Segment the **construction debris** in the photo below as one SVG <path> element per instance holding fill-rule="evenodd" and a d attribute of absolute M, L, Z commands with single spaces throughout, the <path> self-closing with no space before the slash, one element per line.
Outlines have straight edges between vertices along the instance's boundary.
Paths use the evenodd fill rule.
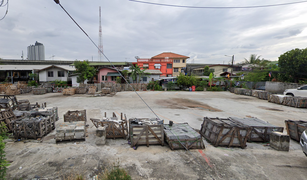
<path fill-rule="evenodd" d="M 164 133 L 163 120 L 159 120 L 155 118 L 152 119 L 148 118 L 132 118 L 130 119 L 129 120 L 129 133 L 131 145 L 131 147 L 136 147 L 140 145 L 147 145 L 147 147 L 150 145 L 164 145 Z"/>
<path fill-rule="evenodd" d="M 187 149 L 185 150 L 192 149 L 201 149 L 205 148 L 201 135 L 188 125 L 188 123 L 177 123 L 179 124 L 174 124 L 164 125 L 164 132 L 166 139 L 166 141 L 169 145 L 172 150 L 179 149 Z"/>
<path fill-rule="evenodd" d="M 301 135 L 303 132 L 303 131 L 307 129 L 307 121 L 301 121 L 303 120 L 297 121 L 289 120 L 285 120 L 286 130 L 287 128 L 287 133 L 290 137 L 290 138 L 299 142 L 300 140 Z"/>
<path fill-rule="evenodd" d="M 124 116 L 122 112 L 121 115 L 120 119 L 118 119 L 118 118 L 114 112 L 113 113 L 113 117 L 107 118 L 106 112 L 105 115 L 101 120 L 99 119 L 90 118 L 90 119 L 96 128 L 103 127 L 107 128 L 106 129 L 106 138 L 111 139 L 119 138 L 123 138 L 125 139 L 128 135 L 128 131 L 127 118 L 125 114 Z"/>
<path fill-rule="evenodd" d="M 251 127 L 238 123 L 229 118 L 214 118 L 204 117 L 204 120 L 201 126 L 200 134 L 206 139 L 214 146 L 240 147 L 245 149 L 247 140 L 251 132 Z"/>
<path fill-rule="evenodd" d="M 106 127 L 98 127 L 96 130 L 96 140 L 95 144 L 98 145 L 104 145 L 106 142 Z"/>

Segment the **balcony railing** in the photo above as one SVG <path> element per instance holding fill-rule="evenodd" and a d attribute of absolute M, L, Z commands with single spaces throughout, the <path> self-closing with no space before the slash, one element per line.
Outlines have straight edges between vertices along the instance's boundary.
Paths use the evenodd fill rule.
<path fill-rule="evenodd" d="M 171 63 L 174 61 L 171 59 L 138 59 L 137 62 L 144 62 L 142 63 L 146 62 L 144 63 L 148 62 L 152 62 L 156 63 L 163 62 L 167 62 Z"/>

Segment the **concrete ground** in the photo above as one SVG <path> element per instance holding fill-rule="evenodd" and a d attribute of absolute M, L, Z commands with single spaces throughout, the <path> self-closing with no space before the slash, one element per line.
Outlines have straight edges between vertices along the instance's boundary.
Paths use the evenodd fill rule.
<path fill-rule="evenodd" d="M 54 144 L 55 131 L 40 140 L 25 140 L 17 142 L 9 141 L 6 146 L 6 157 L 10 162 L 8 169 L 8 179 L 29 179 L 36 178 L 63 179 L 66 175 L 82 174 L 88 179 L 102 170 L 115 164 L 126 169 L 133 179 L 268 179 L 307 179 L 307 159 L 296 141 L 290 140 L 290 152 L 282 152 L 274 150 L 267 143 L 247 143 L 246 149 L 236 148 L 214 147 L 205 141 L 206 148 L 201 150 L 177 150 L 171 151 L 168 146 L 141 146 L 136 150 L 132 149 L 124 139 L 108 140 L 105 146 L 95 146 L 95 128 L 89 118 L 101 118 L 106 111 L 109 117 L 113 111 L 117 114 L 124 112 L 128 118 L 137 117 L 156 117 L 151 111 L 134 92 L 119 92 L 113 97 L 93 97 L 85 95 L 64 96 L 60 93 L 52 93 L 41 95 L 24 94 L 16 96 L 18 100 L 29 99 L 31 103 L 37 102 L 41 103 L 46 102 L 49 107 L 58 106 L 60 119 L 57 123 L 63 121 L 63 114 L 70 110 L 79 110 L 86 109 L 88 122 L 88 136 L 85 141 L 65 142 Z M 294 120 L 307 120 L 307 109 L 294 108 L 271 103 L 253 97 L 238 95 L 227 92 L 216 92 L 138 91 L 140 95 L 155 113 L 159 117 L 166 123 L 171 120 L 177 123 L 188 122 L 194 129 L 200 129 L 204 117 L 256 117 L 275 125 L 285 127 L 284 121 L 289 119 Z"/>

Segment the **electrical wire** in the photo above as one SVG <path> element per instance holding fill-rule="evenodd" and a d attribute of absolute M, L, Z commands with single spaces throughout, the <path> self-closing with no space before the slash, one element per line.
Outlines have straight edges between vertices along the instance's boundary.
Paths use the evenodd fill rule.
<path fill-rule="evenodd" d="M 59 4 L 60 6 L 64 11 L 74 22 L 79 28 L 89 39 L 99 51 L 109 62 L 111 65 L 125 81 L 134 91 L 137 95 L 143 102 L 152 112 L 160 121 L 160 119 L 159 117 L 153 110 L 145 101 L 136 91 L 135 89 L 120 72 L 113 64 L 109 59 L 102 51 L 97 45 L 85 31 L 74 19 L 66 10 L 60 3 L 59 0 L 53 0 L 57 3 L 55 4 Z"/>
<path fill-rule="evenodd" d="M 0 20 L 0 21 L 4 19 L 8 13 L 9 5 L 9 0 L 6 1 L 6 5 L 5 3 L 3 6 L 4 0 L 2 0 L 0 6 L 0 7 L 4 7 L 7 6 L 7 7 L 6 11 L 4 15 Z"/>
<path fill-rule="evenodd" d="M 143 1 L 135 0 L 130 0 L 128 1 L 139 3 L 148 4 L 152 5 L 163 6 L 179 8 L 187 8 L 204 9 L 243 9 L 260 8 L 264 8 L 271 7 L 282 6 L 291 5 L 295 4 L 306 3 L 307 1 L 302 1 L 294 2 L 284 3 L 276 4 L 264 5 L 246 6 L 194 6 L 178 5 L 172 4 L 156 3 Z"/>

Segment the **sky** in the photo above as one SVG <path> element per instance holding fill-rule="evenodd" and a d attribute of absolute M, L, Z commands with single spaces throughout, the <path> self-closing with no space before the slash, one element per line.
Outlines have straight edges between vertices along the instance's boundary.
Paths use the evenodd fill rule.
<path fill-rule="evenodd" d="M 152 5 L 125 0 L 60 0 L 61 4 L 84 30 L 95 43 L 99 46 L 99 6 L 101 6 L 101 19 L 103 52 L 108 59 L 113 62 L 123 61 L 136 62 L 136 56 L 143 58 L 149 58 L 164 52 L 171 52 L 190 57 L 187 63 L 227 64 L 231 62 L 231 55 L 235 56 L 235 63 L 243 62 L 244 58 L 249 58 L 251 54 L 256 54 L 267 60 L 275 61 L 282 54 L 292 49 L 298 48 L 302 49 L 307 47 L 307 2 L 293 5 L 259 8 L 222 9 L 184 8 Z M 88 38 L 53 0 L 10 0 L 8 13 L 4 19 L 0 21 L 0 58 L 7 59 L 21 59 L 22 51 L 27 58 L 27 46 L 32 45 L 37 41 L 44 44 L 45 50 L 45 59 L 50 60 L 83 60 L 96 61 L 100 60 L 97 49 Z M 240 0 L 143 0 L 147 2 L 153 2 L 185 6 L 206 7 L 210 6 L 225 7 L 238 7 L 296 2 L 296 0 L 256 0 L 252 1 Z M 5 13 L 7 7 L 0 7 L 0 19 Z M 108 61 L 104 56 L 101 61 Z"/>

